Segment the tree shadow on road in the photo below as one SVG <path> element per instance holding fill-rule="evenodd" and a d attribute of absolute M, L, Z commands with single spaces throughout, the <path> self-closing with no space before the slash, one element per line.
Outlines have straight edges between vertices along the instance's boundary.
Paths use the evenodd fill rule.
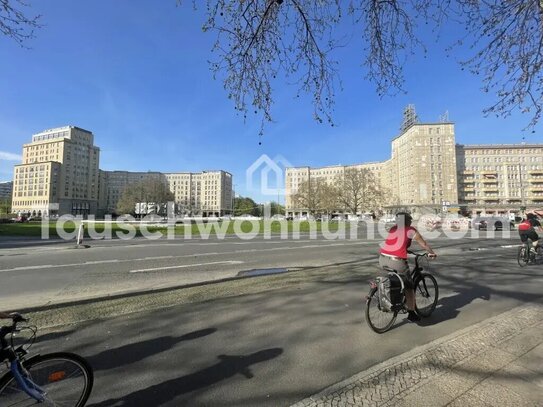
<path fill-rule="evenodd" d="M 271 348 L 255 352 L 248 355 L 218 355 L 219 361 L 213 365 L 193 373 L 181 377 L 166 381 L 132 393 L 125 396 L 120 399 L 110 399 L 94 404 L 88 407 L 109 407 L 114 405 L 121 406 L 159 406 L 172 400 L 181 395 L 205 388 L 234 376 L 240 373 L 248 379 L 255 377 L 249 367 L 255 364 L 265 362 L 280 356 L 283 352 L 283 348 Z"/>
<path fill-rule="evenodd" d="M 449 320 L 456 318 L 460 313 L 462 308 L 478 299 L 489 301 L 491 297 L 492 290 L 488 287 L 479 285 L 475 285 L 468 288 L 456 288 L 456 294 L 439 299 L 435 310 L 430 317 L 422 319 L 419 323 L 420 326 L 430 326 Z"/>
<path fill-rule="evenodd" d="M 179 342 L 191 340 L 203 337 L 212 334 L 218 330 L 215 328 L 207 328 L 186 334 L 179 337 L 165 336 L 126 345 L 116 348 L 107 350 L 87 358 L 89 362 L 95 371 L 112 369 L 142 360 L 173 348 Z"/>

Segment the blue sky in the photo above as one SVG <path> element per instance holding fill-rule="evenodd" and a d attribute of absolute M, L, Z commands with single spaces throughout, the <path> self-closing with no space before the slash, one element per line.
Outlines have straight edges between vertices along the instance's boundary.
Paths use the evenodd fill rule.
<path fill-rule="evenodd" d="M 431 45 L 429 55 L 411 58 L 405 69 L 407 95 L 379 98 L 373 85 L 364 79 L 361 45 L 355 38 L 348 46 L 335 52 L 344 89 L 336 94 L 335 127 L 318 124 L 312 120 L 312 107 L 308 98 L 295 99 L 296 88 L 286 85 L 277 85 L 272 113 L 276 122 L 267 126 L 261 146 L 258 139 L 259 117 L 250 115 L 247 123 L 234 111 L 220 80 L 214 80 L 207 64 L 215 34 L 202 32 L 203 11 L 193 11 L 190 1 L 178 8 L 175 0 L 155 2 L 136 0 L 77 2 L 70 0 L 29 1 L 32 11 L 43 15 L 43 27 L 29 44 L 33 48 L 25 50 L 6 38 L 0 38 L 0 179 L 11 181 L 15 155 L 21 154 L 23 143 L 29 142 L 33 133 L 64 125 L 75 125 L 92 131 L 101 150 L 100 167 L 105 170 L 160 171 L 166 172 L 223 169 L 234 174 L 236 192 L 253 197 L 260 201 L 268 199 L 255 190 L 247 191 L 245 179 L 246 169 L 264 153 L 273 158 L 280 154 L 295 166 L 319 166 L 385 160 L 390 155 L 390 140 L 397 135 L 404 106 L 414 102 L 422 122 L 435 122 L 447 109 L 451 121 L 456 122 L 456 138 L 459 143 L 512 143 L 541 141 L 541 125 L 532 132 L 521 132 L 530 119 L 517 114 L 507 118 L 484 118 L 481 112 L 494 99 L 480 91 L 480 79 L 464 71 L 441 50 L 451 41 L 444 40 L 440 45 Z M 356 33 L 347 21 L 342 29 Z"/>

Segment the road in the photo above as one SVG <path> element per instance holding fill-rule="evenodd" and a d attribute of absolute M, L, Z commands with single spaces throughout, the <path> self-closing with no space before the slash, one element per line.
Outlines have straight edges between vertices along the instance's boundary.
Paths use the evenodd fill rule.
<path fill-rule="evenodd" d="M 236 277 L 253 270 L 284 269 L 294 270 L 303 268 L 346 263 L 365 259 L 371 262 L 375 259 L 380 239 L 363 238 L 338 240 L 329 240 L 320 235 L 313 239 L 303 234 L 299 239 L 281 240 L 278 235 L 268 241 L 261 237 L 249 241 L 230 236 L 225 239 L 157 240 L 136 239 L 128 241 L 91 241 L 89 249 L 74 249 L 74 243 L 52 242 L 42 245 L 35 243 L 29 247 L 18 241 L 0 241 L 0 274 L 2 281 L 0 288 L 1 308 L 16 309 L 46 306 L 55 304 L 198 283 Z M 490 239 L 484 234 L 478 237 L 471 236 L 460 239 L 452 239 L 442 236 L 430 241 L 433 245 L 460 253 L 470 248 L 489 247 L 516 244 L 517 237 L 505 238 L 500 235 Z"/>
<path fill-rule="evenodd" d="M 543 274 L 541 265 L 520 269 L 516 263 L 514 248 L 495 248 L 495 242 L 484 241 L 477 244 L 493 248 L 488 250 L 454 252 L 458 247 L 441 248 L 441 256 L 431 265 L 440 285 L 440 302 L 434 315 L 420 326 L 406 323 L 402 316 L 391 331 L 383 335 L 374 334 L 364 322 L 362 301 L 368 290 L 367 282 L 376 272 L 375 266 L 363 261 L 329 267 L 308 269 L 278 276 L 267 276 L 253 279 L 254 287 L 268 283 L 268 289 L 252 293 L 171 306 L 103 319 L 98 308 L 88 322 L 44 331 L 34 350 L 48 351 L 61 349 L 75 351 L 87 357 L 94 367 L 96 376 L 95 386 L 89 405 L 94 407 L 119 406 L 287 406 L 378 363 L 529 301 L 541 301 Z M 225 289 L 231 290 L 243 280 L 219 283 Z M 364 250 L 342 248 L 364 258 Z M 137 296 L 125 300 L 145 304 Z"/>

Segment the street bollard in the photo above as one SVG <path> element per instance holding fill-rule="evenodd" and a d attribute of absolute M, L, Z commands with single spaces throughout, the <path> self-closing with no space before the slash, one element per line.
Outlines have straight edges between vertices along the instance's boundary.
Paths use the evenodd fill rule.
<path fill-rule="evenodd" d="M 83 242 L 84 234 L 84 225 L 82 222 L 79 226 L 79 228 L 77 238 L 77 247 L 79 248 Z"/>

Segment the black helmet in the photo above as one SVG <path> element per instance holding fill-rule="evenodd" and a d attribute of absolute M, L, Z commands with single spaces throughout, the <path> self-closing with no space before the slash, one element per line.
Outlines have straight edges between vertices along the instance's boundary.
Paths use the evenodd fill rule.
<path fill-rule="evenodd" d="M 537 215 L 533 213 L 528 213 L 527 215 L 527 219 L 537 219 Z"/>
<path fill-rule="evenodd" d="M 409 213 L 405 212 L 398 212 L 396 215 L 396 224 L 407 226 L 410 226 L 412 222 L 412 217 Z"/>

